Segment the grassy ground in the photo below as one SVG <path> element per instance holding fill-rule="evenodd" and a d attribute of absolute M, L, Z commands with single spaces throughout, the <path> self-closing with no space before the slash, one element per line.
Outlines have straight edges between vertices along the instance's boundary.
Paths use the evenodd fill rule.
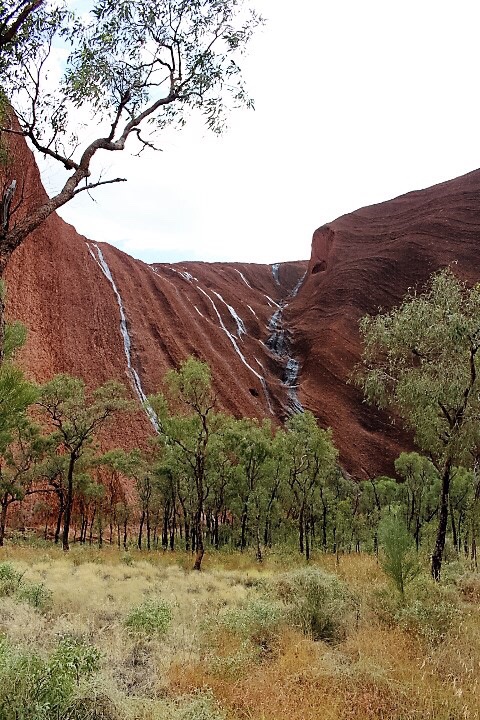
<path fill-rule="evenodd" d="M 308 571 L 296 575 L 296 568 L 305 566 L 296 555 L 272 555 L 260 566 L 248 555 L 208 555 L 203 573 L 191 572 L 191 558 L 181 554 L 141 554 L 75 547 L 67 557 L 55 549 L 13 545 L 0 550 L 0 563 L 18 573 L 12 581 L 0 581 L 0 634 L 7 646 L 6 656 L 51 658 L 66 638 L 100 651 L 95 668 L 83 674 L 78 671 L 72 686 L 73 709 L 61 718 L 120 720 L 315 720 L 417 719 L 448 720 L 480 718 L 480 578 L 455 562 L 445 569 L 445 581 L 439 589 L 424 574 L 401 600 L 372 555 L 342 556 L 338 566 L 333 556 L 315 556 Z M 13 661 L 0 660 L 0 690 L 8 684 L 4 676 Z M 20 720 L 41 720 L 40 710 L 27 714 L 26 699 Z M 317 568 L 327 572 L 316 576 Z"/>

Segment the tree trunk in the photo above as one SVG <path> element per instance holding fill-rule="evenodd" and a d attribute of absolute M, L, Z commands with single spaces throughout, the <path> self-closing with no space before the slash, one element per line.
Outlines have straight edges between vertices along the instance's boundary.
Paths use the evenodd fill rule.
<path fill-rule="evenodd" d="M 218 512 L 215 513 L 214 522 L 214 545 L 216 550 L 218 551 L 219 547 L 219 521 Z"/>
<path fill-rule="evenodd" d="M 303 508 L 302 508 L 299 515 L 298 525 L 299 537 L 299 549 L 302 555 L 303 553 L 304 555 L 304 549 L 305 551 L 304 544 L 304 512 Z"/>
<path fill-rule="evenodd" d="M 449 502 L 450 512 L 450 516 L 452 532 L 452 541 L 456 551 L 458 552 L 458 537 L 454 514 L 452 501 L 450 496 Z"/>
<path fill-rule="evenodd" d="M 58 513 L 56 526 L 54 539 L 54 543 L 58 545 L 60 534 L 61 528 L 61 524 L 64 512 L 64 506 L 63 495 L 59 496 L 59 500 L 60 504 Z"/>
<path fill-rule="evenodd" d="M 89 545 L 92 545 L 93 541 L 93 534 L 94 522 L 96 514 L 96 508 L 94 508 L 90 524 L 89 535 Z"/>
<path fill-rule="evenodd" d="M 147 550 L 150 551 L 151 549 L 151 532 L 150 515 L 149 511 L 147 508 L 146 515 L 146 524 L 147 546 Z"/>
<path fill-rule="evenodd" d="M 3 547 L 5 534 L 7 513 L 8 509 L 8 497 L 6 493 L 1 501 L 0 526 L 0 547 Z"/>
<path fill-rule="evenodd" d="M 246 547 L 246 532 L 248 513 L 248 509 L 245 503 L 242 513 L 241 526 L 241 551 L 243 552 Z"/>
<path fill-rule="evenodd" d="M 142 514 L 140 520 L 139 528 L 138 541 L 137 540 L 138 549 L 141 550 L 142 548 L 142 544 L 143 528 L 145 520 L 146 515 L 144 510 L 143 509 Z"/>
<path fill-rule="evenodd" d="M 201 570 L 201 565 L 204 554 L 203 532 L 202 525 L 202 513 L 200 509 L 197 512 L 195 520 L 196 553 L 195 561 L 193 569 L 199 571 Z"/>
<path fill-rule="evenodd" d="M 310 547 L 309 528 L 309 524 L 308 517 L 306 517 L 305 520 L 305 551 L 306 561 L 309 562 L 310 558 Z"/>
<path fill-rule="evenodd" d="M 441 572 L 447 527 L 449 510 L 449 495 L 451 476 L 451 471 L 452 461 L 449 459 L 446 464 L 443 474 L 442 481 L 440 507 L 439 521 L 434 551 L 432 555 L 431 572 L 435 581 L 439 581 Z"/>
<path fill-rule="evenodd" d="M 67 492 L 64 515 L 64 522 L 62 544 L 64 552 L 69 552 L 69 535 L 73 502 L 73 477 L 76 458 L 76 454 L 71 452 L 67 477 Z"/>

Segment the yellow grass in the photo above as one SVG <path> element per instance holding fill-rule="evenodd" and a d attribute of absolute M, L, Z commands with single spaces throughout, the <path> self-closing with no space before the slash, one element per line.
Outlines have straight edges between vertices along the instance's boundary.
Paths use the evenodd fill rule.
<path fill-rule="evenodd" d="M 95 645 L 101 651 L 101 670 L 95 681 L 97 688 L 111 697 L 127 720 L 163 720 L 180 718 L 195 692 L 210 693 L 213 714 L 217 702 L 224 717 L 233 720 L 451 720 L 480 718 L 480 607 L 474 578 L 467 583 L 468 587 L 458 591 L 459 620 L 442 643 L 433 646 L 395 622 L 387 623 L 375 604 L 375 590 L 390 587 L 374 557 L 363 555 L 342 556 L 338 565 L 334 556 L 317 556 L 313 562 L 339 576 L 358 597 L 358 610 L 344 639 L 335 645 L 314 641 L 290 626 L 281 626 L 275 646 L 253 655 L 250 647 L 214 623 L 227 608 L 234 608 L 262 594 L 261 582 L 300 562 L 296 555 L 272 555 L 260 566 L 247 554 L 207 556 L 204 573 L 190 571 L 191 557 L 185 554 L 123 553 L 108 547 L 101 551 L 76 547 L 68 556 L 55 548 L 11 546 L 0 551 L 0 562 L 7 560 L 23 573 L 25 582 L 42 583 L 52 592 L 51 604 L 42 612 L 13 597 L 0 597 L 0 632 L 16 646 L 48 654 L 65 634 L 73 634 Z M 123 624 L 130 610 L 150 598 L 166 600 L 172 608 L 173 621 L 165 637 L 142 637 L 129 633 Z"/>

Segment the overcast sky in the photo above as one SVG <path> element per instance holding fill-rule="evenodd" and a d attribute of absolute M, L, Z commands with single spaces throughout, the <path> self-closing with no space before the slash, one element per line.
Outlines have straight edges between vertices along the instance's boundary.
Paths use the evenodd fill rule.
<path fill-rule="evenodd" d="M 480 166 L 479 78 L 480 72 L 480 3 L 466 0 L 294 0 L 252 0 L 268 21 L 255 37 L 244 65 L 248 87 L 255 100 L 256 112 L 240 111 L 230 117 L 230 130 L 219 139 L 194 123 L 183 131 L 158 138 L 162 153 L 146 152 L 138 159 L 127 152 L 101 155 L 101 167 L 111 176 L 128 176 L 128 184 L 97 189 L 94 203 L 85 194 L 66 205 L 59 213 L 81 233 L 95 240 L 106 241 L 147 262 L 186 260 L 272 262 L 309 258 L 312 231 L 343 213 L 463 174 Z M 53 171 L 46 169 L 46 184 L 53 184 Z"/>

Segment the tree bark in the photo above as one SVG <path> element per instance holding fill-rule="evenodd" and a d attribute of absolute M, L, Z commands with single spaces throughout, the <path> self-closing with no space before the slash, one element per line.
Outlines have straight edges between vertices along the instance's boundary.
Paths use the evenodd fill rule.
<path fill-rule="evenodd" d="M 69 467 L 67 477 L 67 493 L 65 505 L 63 534 L 62 543 L 64 552 L 69 552 L 69 535 L 73 502 L 73 477 L 76 458 L 75 454 L 73 451 L 70 455 Z"/>
<path fill-rule="evenodd" d="M 441 496 L 439 512 L 439 521 L 434 551 L 432 555 L 431 572 L 435 581 L 439 581 L 441 572 L 448 520 L 449 508 L 449 494 L 451 478 L 451 472 L 452 462 L 449 458 L 446 463 L 444 470 L 442 479 Z"/>
<path fill-rule="evenodd" d="M 5 532 L 6 526 L 6 521 L 8 506 L 9 505 L 7 495 L 2 498 L 1 502 L 0 525 L 0 547 L 3 547 L 4 543 Z"/>

